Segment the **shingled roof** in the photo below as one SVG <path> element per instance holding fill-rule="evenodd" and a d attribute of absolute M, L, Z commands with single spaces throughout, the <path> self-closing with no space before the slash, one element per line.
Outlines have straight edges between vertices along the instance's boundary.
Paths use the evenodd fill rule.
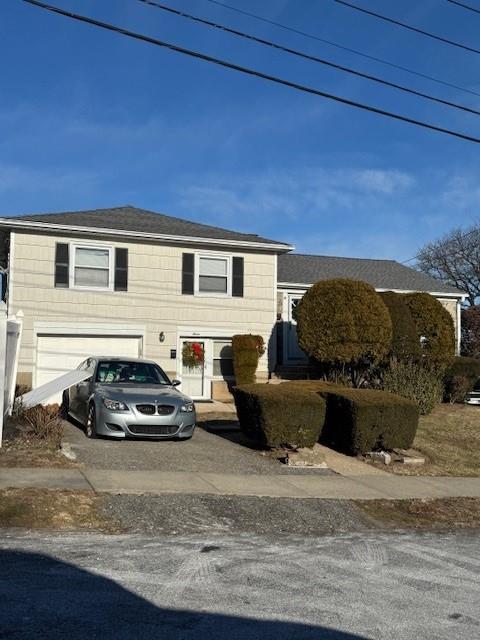
<path fill-rule="evenodd" d="M 261 237 L 255 234 L 243 233 L 191 221 L 126 205 L 119 207 L 80 211 L 27 215 L 5 218 L 3 220 L 25 222 L 35 222 L 47 224 L 98 229 L 103 229 L 163 235 L 178 236 L 203 239 L 261 243 L 280 247 L 286 244 L 281 242 Z"/>
<path fill-rule="evenodd" d="M 377 289 L 408 291 L 416 291 L 462 295 L 463 292 L 436 279 L 392 260 L 382 260 L 323 256 L 290 253 L 278 256 L 278 283 L 303 284 L 309 285 L 318 281 L 333 278 L 348 278 L 361 280 L 370 284 Z"/>

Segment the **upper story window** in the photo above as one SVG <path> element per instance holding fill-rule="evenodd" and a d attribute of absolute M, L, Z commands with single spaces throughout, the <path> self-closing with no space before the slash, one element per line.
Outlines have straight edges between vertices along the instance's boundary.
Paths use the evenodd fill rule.
<path fill-rule="evenodd" d="M 67 288 L 104 291 L 121 291 L 126 292 L 128 288 L 128 247 L 115 247 L 93 244 L 89 245 L 73 242 L 69 243 L 57 242 L 55 246 L 54 284 L 55 288 Z"/>
<path fill-rule="evenodd" d="M 198 255 L 198 277 L 197 290 L 201 293 L 211 293 L 227 295 L 230 290 L 230 261 L 228 257 L 217 257 Z"/>
<path fill-rule="evenodd" d="M 90 288 L 111 289 L 112 283 L 112 263 L 111 248 L 103 247 L 74 246 L 72 266 L 73 287 Z"/>

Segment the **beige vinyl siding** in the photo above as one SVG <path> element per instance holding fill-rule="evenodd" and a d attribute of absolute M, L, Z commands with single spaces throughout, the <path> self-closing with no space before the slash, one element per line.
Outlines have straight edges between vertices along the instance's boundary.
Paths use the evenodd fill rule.
<path fill-rule="evenodd" d="M 118 327 L 145 325 L 144 356 L 155 360 L 169 372 L 176 372 L 176 362 L 170 358 L 170 349 L 177 349 L 177 330 L 179 326 L 195 327 L 200 333 L 205 328 L 224 330 L 229 334 L 250 332 L 262 335 L 268 344 L 275 321 L 276 300 L 275 283 L 276 260 L 273 254 L 255 252 L 251 253 L 216 249 L 207 251 L 210 255 L 216 253 L 244 257 L 244 298 L 235 298 L 218 295 L 181 295 L 182 252 L 205 251 L 200 248 L 169 246 L 144 242 L 140 243 L 69 237 L 15 232 L 15 247 L 13 277 L 13 311 L 24 310 L 25 320 L 18 372 L 31 372 L 35 357 L 34 323 L 45 322 L 59 323 L 63 325 L 88 324 L 110 325 Z M 54 288 L 55 242 L 77 242 L 83 244 L 128 248 L 128 292 L 121 292 Z M 259 372 L 266 372 L 269 366 L 266 354 L 259 363 Z M 165 332 L 165 342 L 159 342 L 159 334 Z"/>

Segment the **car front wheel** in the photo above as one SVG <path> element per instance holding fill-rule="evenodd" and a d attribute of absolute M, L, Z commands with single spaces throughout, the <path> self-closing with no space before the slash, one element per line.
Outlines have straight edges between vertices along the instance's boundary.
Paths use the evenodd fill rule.
<path fill-rule="evenodd" d="M 92 402 L 89 406 L 85 428 L 85 433 L 88 438 L 93 439 L 97 437 L 96 424 L 96 413 L 95 406 Z"/>

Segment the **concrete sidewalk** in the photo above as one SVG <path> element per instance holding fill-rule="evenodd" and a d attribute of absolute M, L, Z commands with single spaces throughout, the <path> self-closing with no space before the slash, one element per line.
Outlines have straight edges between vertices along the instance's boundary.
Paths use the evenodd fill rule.
<path fill-rule="evenodd" d="M 151 471 L 129 471 L 27 468 L 1 468 L 0 473 L 0 489 L 13 488 L 34 488 L 78 490 L 112 494 L 166 494 L 171 493 L 279 497 L 348 499 L 372 500 L 382 499 L 437 498 L 460 497 L 480 497 L 480 478 L 391 476 L 347 475 L 342 476 L 288 475 L 273 476 Z"/>

